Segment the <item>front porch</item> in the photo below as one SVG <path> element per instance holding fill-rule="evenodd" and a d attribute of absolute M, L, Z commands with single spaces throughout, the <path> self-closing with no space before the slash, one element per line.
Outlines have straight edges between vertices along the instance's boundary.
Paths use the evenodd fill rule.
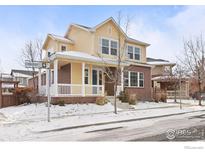
<path fill-rule="evenodd" d="M 176 81 L 169 79 L 171 78 L 162 77 L 160 78 L 153 78 L 152 81 L 153 86 L 154 90 L 153 88 L 154 91 L 158 90 L 166 92 L 166 95 L 168 99 L 174 99 L 176 97 L 177 99 L 181 97 L 181 98 L 185 99 L 189 98 L 189 83 L 187 79 L 182 79 L 181 82 L 181 89 L 180 91 L 180 86 L 177 84 L 176 86 Z M 176 80 L 178 80 L 177 78 Z"/>
<path fill-rule="evenodd" d="M 51 76 L 50 91 L 51 97 L 62 97 L 60 98 L 67 97 L 101 97 L 107 95 L 108 91 L 106 90 L 111 89 L 112 89 L 113 84 L 109 83 L 106 84 L 107 78 L 105 73 L 104 72 L 104 67 L 101 65 L 96 63 L 92 63 L 83 61 L 77 61 L 65 59 L 55 59 L 51 65 Z M 44 70 L 46 75 L 42 75 L 42 72 L 40 73 L 39 78 L 39 91 L 40 95 L 47 96 L 48 88 L 48 74 L 49 74 L 48 70 Z M 121 81 L 122 84 L 118 85 L 117 89 L 118 93 L 123 89 L 123 81 Z M 110 67 L 115 67 L 112 65 L 110 65 Z"/>

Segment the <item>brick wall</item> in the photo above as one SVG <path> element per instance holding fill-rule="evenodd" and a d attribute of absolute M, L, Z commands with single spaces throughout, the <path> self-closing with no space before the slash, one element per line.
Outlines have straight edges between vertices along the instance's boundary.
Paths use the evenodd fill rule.
<path fill-rule="evenodd" d="M 143 88 L 139 87 L 141 88 L 135 87 L 126 87 L 124 88 L 126 92 L 128 92 L 130 94 L 136 94 L 138 99 L 141 100 L 150 100 L 152 99 L 151 94 L 151 69 L 150 67 L 146 67 L 140 66 L 130 65 L 132 66 L 125 67 L 124 70 L 131 71 L 139 72 L 143 72 L 144 74 L 144 86 Z"/>

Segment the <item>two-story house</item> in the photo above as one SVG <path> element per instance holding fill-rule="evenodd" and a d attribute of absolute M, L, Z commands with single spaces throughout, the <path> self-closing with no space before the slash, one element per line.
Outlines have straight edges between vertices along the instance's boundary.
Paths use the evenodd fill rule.
<path fill-rule="evenodd" d="M 19 87 L 27 87 L 28 85 L 29 79 L 33 77 L 33 72 L 28 70 L 21 70 L 13 69 L 12 68 L 10 76 L 11 75 L 13 77 L 13 81 L 19 81 Z M 34 75 L 35 75 L 39 72 L 37 72 L 35 70 Z"/>
<path fill-rule="evenodd" d="M 161 59 L 147 58 L 147 63 L 151 65 L 152 65 L 151 73 L 152 77 L 152 86 L 153 90 L 157 88 L 158 89 L 164 91 L 166 91 L 167 97 L 168 98 L 174 98 L 176 93 L 176 98 L 179 98 L 180 95 L 182 98 L 189 98 L 189 82 L 188 78 L 182 77 L 184 78 L 181 78 L 181 96 L 180 94 L 179 86 L 175 85 L 179 83 L 179 78 L 177 77 L 173 77 L 173 69 L 176 64 L 177 63 L 173 63 L 166 60 Z"/>
<path fill-rule="evenodd" d="M 135 93 L 140 100 L 151 100 L 151 66 L 147 64 L 146 53 L 146 49 L 150 44 L 143 42 L 131 38 L 125 34 L 125 33 L 112 17 L 93 27 L 89 27 L 77 24 L 71 24 L 68 28 L 64 36 L 59 36 L 52 34 L 48 34 L 43 45 L 44 61 L 48 61 L 48 53 L 51 55 L 49 59 L 50 60 L 51 74 L 51 91 L 52 101 L 56 101 L 62 99 L 67 102 L 95 102 L 96 98 L 104 95 L 113 96 L 114 94 L 114 84 L 110 83 L 105 71 L 104 67 L 108 67 L 115 71 L 118 63 L 117 58 L 118 54 L 122 54 L 121 60 L 122 62 L 120 66 L 121 70 L 120 81 L 117 87 L 117 94 L 121 91 L 126 91 L 129 93 Z M 38 84 L 40 96 L 41 95 L 47 96 L 47 90 L 46 85 L 48 85 L 48 70 L 40 70 Z"/>

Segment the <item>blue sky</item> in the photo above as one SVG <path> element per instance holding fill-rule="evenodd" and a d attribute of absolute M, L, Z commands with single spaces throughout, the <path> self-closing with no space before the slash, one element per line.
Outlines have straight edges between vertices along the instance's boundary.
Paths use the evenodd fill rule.
<path fill-rule="evenodd" d="M 205 31 L 205 6 L 0 6 L 0 17 L 1 21 L 0 26 L 0 50 L 1 54 L 0 58 L 2 67 L 4 72 L 9 72 L 11 68 L 20 69 L 24 68 L 20 64 L 21 49 L 22 49 L 25 42 L 39 37 L 44 39 L 47 33 L 52 33 L 60 35 L 64 35 L 70 23 L 76 23 L 90 26 L 94 26 L 104 20 L 111 16 L 116 17 L 119 10 L 121 10 L 124 15 L 128 14 L 133 17 L 130 25 L 129 35 L 137 39 L 150 43 L 151 45 L 148 49 L 148 56 L 159 58 L 163 58 L 174 61 L 176 56 L 181 52 L 182 47 L 181 47 L 183 38 L 189 37 L 193 35 L 197 35 L 201 32 Z"/>

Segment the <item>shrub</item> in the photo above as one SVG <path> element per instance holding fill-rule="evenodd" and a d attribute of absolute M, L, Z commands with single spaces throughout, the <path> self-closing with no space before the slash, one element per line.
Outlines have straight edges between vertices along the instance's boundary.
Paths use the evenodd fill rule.
<path fill-rule="evenodd" d="M 14 91 L 17 97 L 18 103 L 18 104 L 31 103 L 32 94 L 33 90 L 32 88 L 24 87 L 18 88 L 20 87 L 17 88 L 16 87 Z"/>
<path fill-rule="evenodd" d="M 136 105 L 137 99 L 137 98 L 136 94 L 130 94 L 129 97 L 129 101 L 128 101 L 130 105 Z"/>
<path fill-rule="evenodd" d="M 166 102 L 167 100 L 167 96 L 165 92 L 158 92 L 155 94 L 154 101 L 157 102 L 161 102 L 159 101 L 163 102 Z"/>
<path fill-rule="evenodd" d="M 104 105 L 108 103 L 108 99 L 107 101 L 106 97 L 98 97 L 96 100 L 96 104 L 99 105 Z"/>
<path fill-rule="evenodd" d="M 63 100 L 57 100 L 59 101 L 51 102 L 52 106 L 53 105 L 65 106 L 65 101 Z"/>
<path fill-rule="evenodd" d="M 166 93 L 161 93 L 161 97 L 160 101 L 165 102 L 167 102 L 167 97 Z"/>
<path fill-rule="evenodd" d="M 58 105 L 61 106 L 65 106 L 65 104 L 64 100 L 60 100 L 59 102 L 58 100 Z"/>
<path fill-rule="evenodd" d="M 123 91 L 121 91 L 118 97 L 120 101 L 125 102 L 129 102 L 129 96 L 127 92 Z"/>

